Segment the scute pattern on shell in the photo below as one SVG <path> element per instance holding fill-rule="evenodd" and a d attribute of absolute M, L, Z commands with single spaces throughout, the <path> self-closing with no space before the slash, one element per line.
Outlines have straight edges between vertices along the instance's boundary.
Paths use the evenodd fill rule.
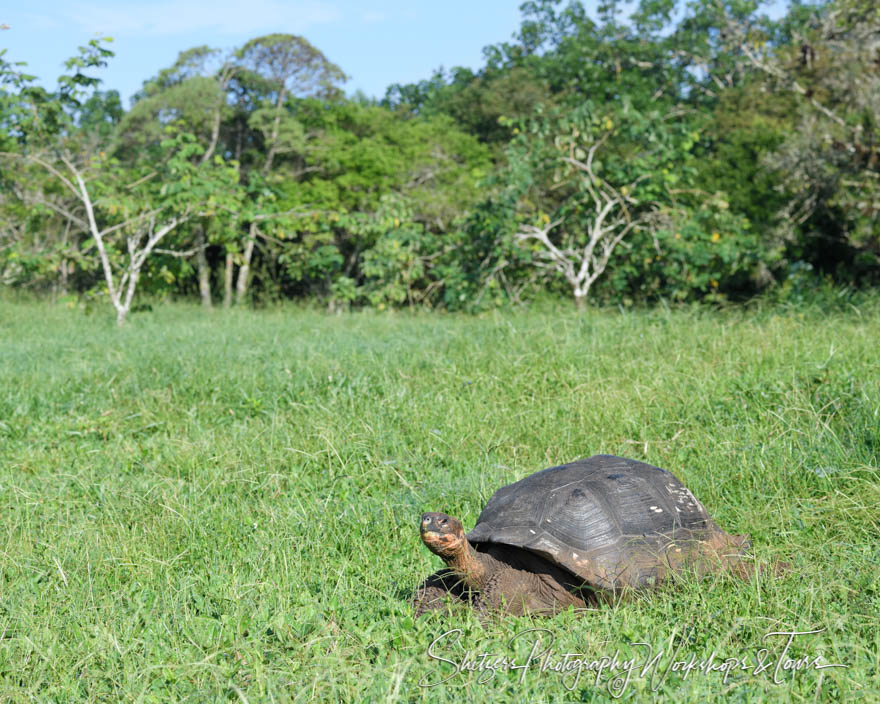
<path fill-rule="evenodd" d="M 468 539 L 479 548 L 479 543 L 500 543 L 530 550 L 563 567 L 595 587 L 612 590 L 626 586 L 644 586 L 684 568 L 689 560 L 698 559 L 713 550 L 721 554 L 730 543 L 730 537 L 721 530 L 690 491 L 670 472 L 645 463 L 608 455 L 598 455 L 568 464 L 542 470 L 498 490 L 487 503 Z"/>

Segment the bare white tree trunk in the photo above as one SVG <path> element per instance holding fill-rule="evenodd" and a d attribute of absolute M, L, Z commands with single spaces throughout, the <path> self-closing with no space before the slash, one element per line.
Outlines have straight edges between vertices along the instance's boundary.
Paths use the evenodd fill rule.
<path fill-rule="evenodd" d="M 120 326 L 124 323 L 131 306 L 139 277 L 144 264 L 158 243 L 181 223 L 186 221 L 186 216 L 173 218 L 156 229 L 155 212 L 144 213 L 119 224 L 103 229 L 98 227 L 90 194 L 82 174 L 67 157 L 61 158 L 70 171 L 76 183 L 76 188 L 66 177 L 61 176 L 64 183 L 78 194 L 86 211 L 89 232 L 95 240 L 99 255 L 111 303 L 116 311 L 116 321 Z M 104 239 L 113 232 L 121 229 L 131 229 L 134 233 L 127 236 L 126 241 L 128 253 L 126 264 L 117 284 Z M 54 168 L 50 168 L 56 175 L 60 175 Z"/>
<path fill-rule="evenodd" d="M 257 231 L 257 226 L 256 222 L 251 222 L 249 229 L 249 236 L 244 250 L 243 261 L 239 269 L 238 278 L 236 288 L 236 305 L 242 305 L 246 294 L 249 282 L 250 266 L 254 250 Z"/>
<path fill-rule="evenodd" d="M 60 276 L 59 285 L 59 292 L 61 296 L 66 296 L 68 292 L 68 276 L 69 272 L 68 267 L 68 263 L 66 259 L 62 259 L 59 266 L 59 272 Z"/>
<path fill-rule="evenodd" d="M 276 101 L 272 130 L 268 139 L 268 149 L 266 160 L 261 169 L 261 173 L 265 178 L 271 171 L 275 157 L 279 150 L 279 136 L 282 113 L 287 94 L 287 90 L 282 82 Z M 250 270 L 257 232 L 257 224 L 255 220 L 250 224 L 248 238 L 245 245 L 243 261 L 240 267 L 236 288 L 236 305 L 241 305 L 245 298 L 249 284 Z"/>
<path fill-rule="evenodd" d="M 615 249 L 631 231 L 647 220 L 646 214 L 633 218 L 627 206 L 636 204 L 635 199 L 629 194 L 644 177 L 640 177 L 619 190 L 598 178 L 592 168 L 594 156 L 606 139 L 607 135 L 592 145 L 584 161 L 575 158 L 573 146 L 570 155 L 562 158 L 565 162 L 586 174 L 585 183 L 592 207 L 592 217 L 587 227 L 586 242 L 577 246 L 571 233 L 562 233 L 561 244 L 557 245 L 551 238 L 552 231 L 562 225 L 562 220 L 549 221 L 542 227 L 526 225 L 515 236 L 520 241 L 537 240 L 542 246 L 538 254 L 539 259 L 538 266 L 562 274 L 572 288 L 575 304 L 579 310 L 584 308 L 591 286 L 604 272 Z"/>
<path fill-rule="evenodd" d="M 62 249 L 63 253 L 59 266 L 59 273 L 60 277 L 59 286 L 59 291 L 62 296 L 66 296 L 68 292 L 68 285 L 69 265 L 66 256 L 71 225 L 71 223 L 68 219 L 65 223 L 65 228 L 62 240 Z"/>
<path fill-rule="evenodd" d="M 220 97 L 214 111 L 210 141 L 207 148 L 201 157 L 200 164 L 205 164 L 214 156 L 219 139 L 226 91 L 232 79 L 238 71 L 238 67 L 226 62 L 217 75 L 220 91 Z M 197 248 L 196 257 L 198 273 L 200 296 L 203 306 L 210 309 L 213 304 L 211 295 L 210 278 L 210 270 L 205 252 L 207 245 L 203 225 L 199 224 L 196 230 L 196 242 Z M 231 255 L 227 255 L 227 264 L 225 274 L 226 289 L 224 293 L 224 307 L 228 307 L 231 302 Z"/>
<path fill-rule="evenodd" d="M 229 308 L 232 304 L 234 269 L 234 258 L 232 252 L 227 252 L 225 260 L 224 277 L 224 289 L 223 308 Z"/>
<path fill-rule="evenodd" d="M 203 306 L 209 309 L 212 307 L 212 302 L 210 282 L 210 270 L 205 252 L 207 245 L 203 226 L 200 222 L 196 227 L 196 257 L 200 295 Z"/>
<path fill-rule="evenodd" d="M 147 228 L 138 228 L 135 233 L 127 238 L 128 252 L 128 259 L 125 269 L 120 278 L 119 288 L 111 296 L 111 301 L 117 311 L 117 324 L 122 325 L 125 321 L 127 315 L 130 310 L 139 277 L 143 266 L 152 251 L 162 238 L 183 222 L 186 218 L 174 218 L 156 230 L 155 220 L 150 220 Z M 113 274 L 108 262 L 105 271 L 108 282 L 113 279 Z M 94 235 L 97 243 L 104 233 L 99 233 Z M 145 236 L 147 243 L 142 243 Z"/>
<path fill-rule="evenodd" d="M 42 167 L 58 180 L 61 186 L 74 196 L 82 204 L 87 218 L 82 218 L 69 209 L 47 199 L 41 201 L 78 229 L 89 234 L 95 241 L 109 298 L 115 312 L 118 325 L 124 324 L 131 307 L 143 266 L 162 240 L 179 225 L 188 221 L 192 215 L 188 208 L 181 214 L 156 223 L 161 209 L 146 210 L 124 221 L 102 229 L 98 224 L 94 204 L 81 168 L 74 163 L 70 154 L 64 153 L 58 156 L 66 170 L 52 163 L 52 157 L 46 158 L 36 154 L 25 155 L 3 152 L 0 156 L 25 160 Z M 107 238 L 114 233 L 125 233 L 127 252 L 117 273 L 107 249 Z M 160 250 L 176 256 L 192 256 L 193 251 L 184 255 L 176 251 Z"/>
<path fill-rule="evenodd" d="M 550 238 L 551 231 L 562 223 L 558 220 L 550 223 L 542 228 L 534 226 L 526 226 L 515 236 L 521 241 L 534 239 L 541 243 L 543 247 L 538 256 L 540 260 L 538 266 L 553 270 L 563 275 L 571 287 L 577 309 L 583 309 L 592 284 L 602 275 L 615 248 L 638 223 L 637 221 L 626 222 L 624 218 L 617 218 L 607 221 L 606 217 L 615 205 L 612 201 L 601 205 L 597 203 L 595 218 L 589 230 L 587 243 L 581 247 L 570 245 L 557 247 Z"/>

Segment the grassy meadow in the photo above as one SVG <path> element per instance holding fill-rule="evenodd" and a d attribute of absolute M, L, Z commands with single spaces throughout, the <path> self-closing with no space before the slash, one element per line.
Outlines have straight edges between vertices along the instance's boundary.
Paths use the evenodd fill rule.
<path fill-rule="evenodd" d="M 332 316 L 298 308 L 207 313 L 191 305 L 158 305 L 117 331 L 107 309 L 90 316 L 58 305 L 0 301 L 0 702 L 281 702 L 292 701 L 441 702 L 672 701 L 880 702 L 880 299 L 831 311 L 816 308 L 621 312 L 553 310 L 468 316 L 366 312 Z M 788 561 L 793 568 L 784 578 L 686 580 L 602 609 L 550 618 L 495 618 L 484 626 L 466 609 L 413 621 L 407 599 L 418 582 L 441 565 L 418 541 L 417 519 L 425 509 L 452 513 L 470 528 L 493 490 L 542 468 L 598 453 L 619 454 L 666 467 L 684 481 L 726 531 L 751 533 L 757 562 Z M 671 664 L 713 654 L 713 667 L 737 657 L 747 669 L 700 671 Z M 590 664 L 613 655 L 634 662 L 630 676 L 620 666 L 597 677 Z M 566 652 L 584 655 L 583 669 L 564 672 Z M 821 630 L 792 641 L 768 633 Z M 641 671 L 645 660 L 659 654 L 653 670 Z"/>

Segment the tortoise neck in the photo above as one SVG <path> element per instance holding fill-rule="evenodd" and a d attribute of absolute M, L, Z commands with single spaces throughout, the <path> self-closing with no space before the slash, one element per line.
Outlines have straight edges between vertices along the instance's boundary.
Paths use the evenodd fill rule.
<path fill-rule="evenodd" d="M 483 588 L 486 575 L 486 568 L 481 558 L 482 554 L 477 552 L 466 539 L 462 541 L 462 548 L 444 559 L 450 569 L 460 576 L 471 589 L 479 590 Z"/>

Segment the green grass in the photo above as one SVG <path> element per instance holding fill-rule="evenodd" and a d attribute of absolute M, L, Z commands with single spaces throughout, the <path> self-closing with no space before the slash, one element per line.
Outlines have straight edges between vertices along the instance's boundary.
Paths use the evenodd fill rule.
<path fill-rule="evenodd" d="M 437 653 L 450 660 L 487 652 L 527 661 L 531 635 L 507 642 L 530 627 L 546 628 L 556 651 L 645 659 L 641 640 L 666 653 L 654 683 L 635 672 L 620 701 L 880 701 L 880 554 L 877 507 L 880 502 L 880 300 L 843 310 L 609 313 L 557 311 L 469 316 L 366 313 L 332 316 L 294 309 L 206 314 L 192 306 L 159 306 L 117 331 L 106 311 L 91 317 L 57 306 L 0 301 L 0 701 L 426 701 L 609 701 L 608 681 L 585 672 L 577 682 L 539 668 L 498 672 L 487 682 L 465 671 L 437 688 L 418 687 L 454 674 L 450 664 L 427 657 L 430 641 L 453 627 L 462 631 L 458 645 L 438 644 Z M 667 467 L 687 484 L 726 530 L 751 533 L 758 562 L 785 559 L 793 568 L 786 579 L 685 581 L 613 606 L 546 619 L 505 617 L 481 626 L 468 610 L 412 621 L 408 600 L 412 587 L 441 564 L 419 543 L 416 520 L 424 509 L 456 514 L 469 528 L 494 489 L 542 468 L 597 453 L 619 454 Z M 816 656 L 848 667 L 788 673 L 775 685 L 772 671 L 746 672 L 659 676 L 684 630 L 679 659 L 745 657 L 753 664 L 763 644 L 775 665 L 779 639 L 761 643 L 768 631 L 826 629 L 795 640 L 790 656 Z"/>

